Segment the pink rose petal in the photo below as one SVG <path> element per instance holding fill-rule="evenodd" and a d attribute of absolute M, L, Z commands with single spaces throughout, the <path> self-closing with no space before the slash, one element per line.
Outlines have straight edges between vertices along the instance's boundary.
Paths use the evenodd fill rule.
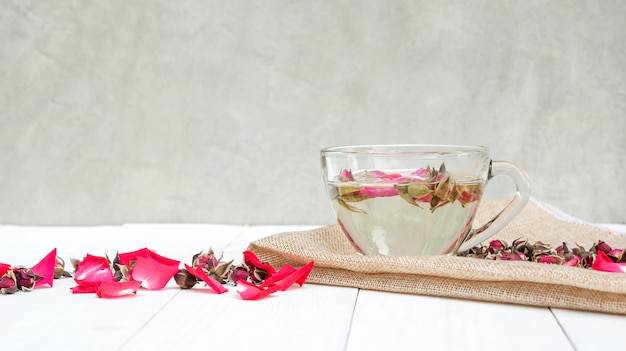
<path fill-rule="evenodd" d="M 141 281 L 128 281 L 124 282 L 102 282 L 98 285 L 96 293 L 99 298 L 112 298 L 126 296 L 131 295 L 135 295 L 137 291 L 141 284 Z"/>
<path fill-rule="evenodd" d="M 223 285 L 213 278 L 207 275 L 201 267 L 192 267 L 185 264 L 187 271 L 199 279 L 203 280 L 209 287 L 217 293 L 220 294 L 224 293 L 228 291 Z"/>
<path fill-rule="evenodd" d="M 173 266 L 177 268 L 179 267 L 180 263 L 180 261 L 173 259 L 168 258 L 160 255 L 154 251 L 148 250 L 149 253 L 147 257 L 149 257 L 158 262 L 161 264 L 168 266 Z"/>
<path fill-rule="evenodd" d="M 312 270 L 314 264 L 312 260 L 311 262 L 301 268 L 290 273 L 282 279 L 275 282 L 273 284 L 279 286 L 280 290 L 283 291 L 287 290 L 291 286 L 296 283 L 301 287 Z"/>
<path fill-rule="evenodd" d="M 89 254 L 87 254 L 85 258 L 80 262 L 74 276 L 75 281 L 79 287 L 70 288 L 73 293 L 77 293 L 96 292 L 97 286 L 100 282 L 113 282 L 114 278 L 109 263 L 105 257 L 94 256 Z"/>
<path fill-rule="evenodd" d="M 159 259 L 152 255 L 149 257 L 138 256 L 131 272 L 132 279 L 141 282 L 141 286 L 150 290 L 158 290 L 164 288 L 167 283 L 178 271 L 179 261 L 170 262 L 170 259 L 165 260 Z M 170 265 L 162 263 L 162 262 L 166 262 Z"/>
<path fill-rule="evenodd" d="M 7 273 L 9 270 L 11 266 L 10 264 L 0 263 L 0 277 Z"/>
<path fill-rule="evenodd" d="M 35 285 L 37 287 L 46 284 L 51 287 L 53 286 L 54 274 L 54 270 L 56 262 L 56 254 L 57 250 L 55 248 L 37 264 L 30 269 L 35 273 L 43 278 L 38 280 Z"/>
<path fill-rule="evenodd" d="M 98 287 L 101 282 L 87 282 L 83 281 L 78 285 L 70 288 L 70 289 L 74 294 L 83 293 L 96 293 Z"/>
<path fill-rule="evenodd" d="M 274 285 L 273 287 L 263 288 L 256 285 L 246 281 L 242 280 L 237 282 L 237 284 L 235 288 L 237 292 L 243 300 L 257 300 L 266 297 L 270 294 L 278 290 L 278 287 Z"/>
<path fill-rule="evenodd" d="M 278 281 L 282 280 L 286 278 L 291 274 L 297 271 L 297 269 L 288 264 L 285 264 L 282 268 L 269 278 L 264 281 L 260 286 L 261 287 L 268 287 L 274 284 Z"/>
<path fill-rule="evenodd" d="M 366 187 L 359 191 L 360 194 L 363 195 L 367 196 L 371 198 L 380 197 L 387 197 L 394 196 L 398 195 L 398 190 L 394 187 Z"/>
<path fill-rule="evenodd" d="M 603 251 L 598 251 L 596 260 L 593 262 L 592 267 L 593 269 L 601 271 L 610 272 L 622 273 L 626 272 L 626 263 L 616 263 L 611 260 Z"/>
<path fill-rule="evenodd" d="M 147 248 L 143 248 L 138 250 L 124 253 L 120 253 L 118 254 L 119 260 L 119 264 L 122 265 L 127 266 L 130 270 L 132 265 L 133 261 L 136 261 L 137 257 L 141 256 L 144 257 L 149 257 L 151 251 Z"/>

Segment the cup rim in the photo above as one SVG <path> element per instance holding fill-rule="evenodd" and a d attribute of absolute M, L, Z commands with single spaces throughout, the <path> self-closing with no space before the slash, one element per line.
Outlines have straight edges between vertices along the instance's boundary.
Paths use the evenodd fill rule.
<path fill-rule="evenodd" d="M 325 147 L 320 151 L 322 155 L 343 154 L 350 155 L 365 154 L 381 156 L 416 155 L 431 155 L 435 154 L 439 155 L 464 154 L 474 154 L 489 153 L 489 148 L 481 145 L 461 144 L 357 144 L 355 145 L 344 145 Z"/>

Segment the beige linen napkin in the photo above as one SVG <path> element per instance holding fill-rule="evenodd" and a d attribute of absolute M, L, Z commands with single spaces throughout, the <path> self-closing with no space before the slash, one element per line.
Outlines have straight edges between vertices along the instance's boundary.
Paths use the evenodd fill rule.
<path fill-rule="evenodd" d="M 314 260 L 315 266 L 307 281 L 313 283 L 404 293 L 460 298 L 484 301 L 626 314 L 626 274 L 602 272 L 587 269 L 529 262 L 497 261 L 463 257 L 439 256 L 405 257 L 379 256 L 364 256 L 357 254 L 336 224 L 308 231 L 279 233 L 250 243 L 249 249 L 255 252 L 261 260 L 279 267 L 287 263 L 298 267 Z M 493 237 L 509 242 L 521 238 L 532 242 L 541 241 L 555 248 L 565 242 L 572 246 L 578 244 L 588 249 L 599 240 L 606 241 L 612 248 L 626 248 L 626 237 L 567 216 L 539 202 L 532 200 L 517 217 Z M 502 201 L 492 201 L 482 204 L 477 217 L 477 223 L 483 223 L 494 216 L 504 205 Z"/>

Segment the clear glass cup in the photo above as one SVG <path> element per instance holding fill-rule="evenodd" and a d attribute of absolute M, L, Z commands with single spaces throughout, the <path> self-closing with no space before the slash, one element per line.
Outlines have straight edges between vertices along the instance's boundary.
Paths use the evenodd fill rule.
<path fill-rule="evenodd" d="M 337 220 L 343 231 L 358 252 L 367 255 L 388 255 L 403 256 L 453 254 L 466 250 L 491 237 L 519 213 L 530 199 L 530 183 L 524 171 L 510 162 L 491 160 L 488 147 L 473 145 L 363 145 L 330 147 L 321 150 L 321 164 L 325 182 Z M 512 179 L 516 189 L 513 198 L 498 215 L 478 228 L 473 229 L 473 221 L 487 184 L 493 176 L 505 175 Z"/>

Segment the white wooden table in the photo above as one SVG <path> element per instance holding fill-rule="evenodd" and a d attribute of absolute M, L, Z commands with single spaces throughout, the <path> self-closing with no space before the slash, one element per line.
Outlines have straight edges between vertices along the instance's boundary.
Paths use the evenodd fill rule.
<path fill-rule="evenodd" d="M 0 350 L 227 350 L 232 349 L 275 350 L 476 350 L 495 349 L 518 350 L 613 350 L 622 348 L 626 326 L 626 316 L 480 302 L 423 296 L 408 295 L 310 284 L 277 293 L 259 301 L 243 301 L 231 286 L 229 292 L 219 296 L 201 288 L 181 291 L 172 280 L 165 289 L 157 291 L 140 290 L 136 296 L 116 299 L 98 299 L 95 294 L 71 294 L 70 289 L 76 282 L 68 278 L 54 281 L 54 287 L 0 296 Z M 313 226 L 241 226 L 178 224 L 131 224 L 120 226 L 86 227 L 30 227 L 0 226 L 0 262 L 31 267 L 56 246 L 60 256 L 69 263 L 70 257 L 81 258 L 87 253 L 103 256 L 148 247 L 165 256 L 189 263 L 193 254 L 210 247 L 238 263 L 249 242 L 264 236 L 286 231 L 311 229 Z M 613 226 L 625 232 L 626 226 Z"/>

